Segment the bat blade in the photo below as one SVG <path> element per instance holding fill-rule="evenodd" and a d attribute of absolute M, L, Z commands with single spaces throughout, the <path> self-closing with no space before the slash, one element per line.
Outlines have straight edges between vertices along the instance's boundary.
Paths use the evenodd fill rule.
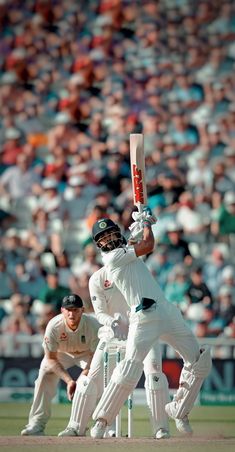
<path fill-rule="evenodd" d="M 144 209 L 142 208 L 147 205 L 147 195 L 145 175 L 145 166 L 144 143 L 144 134 L 130 134 L 130 155 L 131 171 L 133 194 L 134 203 L 140 212 Z"/>

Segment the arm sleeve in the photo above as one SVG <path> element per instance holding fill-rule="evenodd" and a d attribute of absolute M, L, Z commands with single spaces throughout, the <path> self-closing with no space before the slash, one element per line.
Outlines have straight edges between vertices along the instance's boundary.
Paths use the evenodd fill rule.
<path fill-rule="evenodd" d="M 44 337 L 43 342 L 43 348 L 51 352 L 57 352 L 59 347 L 59 345 L 56 332 L 50 322 L 49 322 L 46 328 Z"/>
<path fill-rule="evenodd" d="M 107 301 L 103 290 L 100 286 L 100 283 L 93 277 L 91 277 L 89 281 L 89 287 L 91 300 L 97 320 L 102 325 L 110 326 L 114 319 L 111 315 L 108 314 L 108 312 Z"/>

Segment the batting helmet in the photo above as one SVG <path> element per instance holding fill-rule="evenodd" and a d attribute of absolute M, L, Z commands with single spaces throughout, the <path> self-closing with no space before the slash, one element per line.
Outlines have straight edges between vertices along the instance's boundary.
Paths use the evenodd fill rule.
<path fill-rule="evenodd" d="M 125 243 L 126 243 L 124 238 L 121 233 L 119 226 L 110 219 L 106 218 L 102 218 L 95 223 L 92 228 L 92 236 L 98 247 L 102 249 L 102 251 L 109 251 Z M 99 241 L 103 234 L 107 232 L 107 231 L 111 232 L 115 232 L 118 233 L 117 239 L 113 240 L 111 240 L 112 244 L 113 245 L 110 244 L 106 246 L 100 246 Z"/>
<path fill-rule="evenodd" d="M 119 226 L 112 221 L 113 220 L 106 218 L 104 218 L 99 220 L 93 225 L 92 230 L 92 236 L 94 241 L 96 241 L 101 237 L 103 233 L 108 231 L 112 229 L 113 230 L 119 232 L 121 232 Z"/>

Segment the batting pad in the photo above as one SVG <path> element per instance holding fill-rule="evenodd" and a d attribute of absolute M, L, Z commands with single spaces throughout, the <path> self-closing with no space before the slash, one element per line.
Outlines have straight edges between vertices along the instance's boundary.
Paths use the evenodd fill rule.
<path fill-rule="evenodd" d="M 170 400 L 170 398 L 167 379 L 164 373 L 160 372 L 152 374 L 146 375 L 145 383 L 146 397 L 148 406 L 150 413 L 151 422 L 153 430 L 154 436 L 158 430 L 162 428 L 162 429 L 169 430 L 169 424 L 168 417 L 165 410 L 165 406 Z"/>
<path fill-rule="evenodd" d="M 93 414 L 93 419 L 96 420 L 100 418 L 105 419 L 108 425 L 111 425 L 131 392 L 132 392 L 141 376 L 143 369 L 143 363 L 139 361 L 127 360 L 123 360 L 117 365 L 107 386 Z"/>
<path fill-rule="evenodd" d="M 73 398 L 72 405 L 70 420 L 68 426 L 69 427 L 75 428 L 80 436 L 84 436 L 86 430 L 87 424 L 91 416 L 96 404 L 97 398 L 97 388 L 94 382 L 88 377 L 82 374 L 77 381 L 76 391 Z"/>
<path fill-rule="evenodd" d="M 212 366 L 212 362 L 209 348 L 204 348 L 201 352 L 200 356 L 197 362 L 193 364 L 188 366 L 184 366 L 181 373 L 180 380 L 179 388 L 173 399 L 173 401 L 166 406 L 166 411 L 169 416 L 174 418 L 183 419 L 190 412 L 199 393 L 201 387 L 204 380 L 209 374 Z"/>

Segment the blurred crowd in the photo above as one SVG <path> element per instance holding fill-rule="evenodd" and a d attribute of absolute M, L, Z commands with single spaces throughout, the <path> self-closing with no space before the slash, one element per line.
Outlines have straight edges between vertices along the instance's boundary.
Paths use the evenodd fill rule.
<path fill-rule="evenodd" d="M 91 226 L 97 219 L 107 216 L 119 223 L 126 238 L 134 209 L 130 176 L 129 133 L 145 133 L 146 173 L 149 205 L 159 219 L 154 228 L 156 251 L 146 258 L 146 263 L 159 282 L 170 302 L 177 304 L 198 337 L 235 337 L 235 76 L 235 2 L 231 0 L 37 0 L 0 0 L 0 230 L 1 234 L 0 257 L 0 314 L 1 354 L 8 355 L 8 337 L 15 339 L 15 355 L 25 354 L 15 337 L 42 334 L 49 319 L 60 311 L 60 298 L 72 291 L 83 297 L 87 313 L 92 311 L 88 288 L 89 276 L 101 266 L 100 256 L 92 242 Z"/>

